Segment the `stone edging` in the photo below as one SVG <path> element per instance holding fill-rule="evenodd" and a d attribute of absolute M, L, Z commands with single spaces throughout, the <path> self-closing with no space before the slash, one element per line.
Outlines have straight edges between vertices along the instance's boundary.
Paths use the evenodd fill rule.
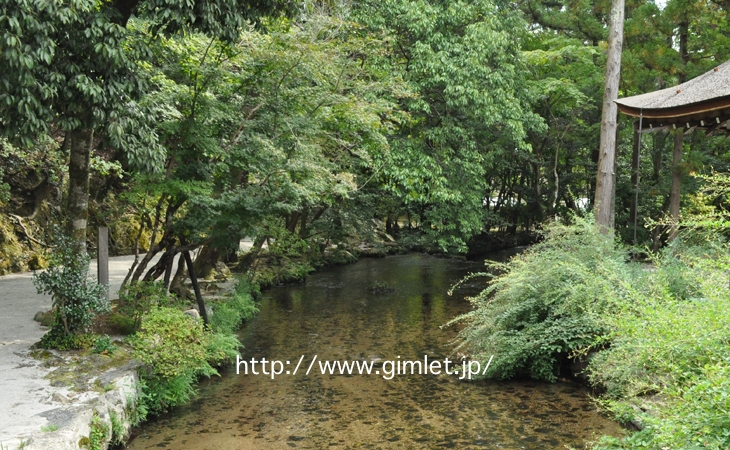
<path fill-rule="evenodd" d="M 101 449 L 106 450 L 114 437 L 120 434 L 122 439 L 126 439 L 136 417 L 136 403 L 139 398 L 137 364 L 133 361 L 123 367 L 107 371 L 98 377 L 98 381 L 104 392 L 79 404 L 60 407 L 40 414 L 59 428 L 54 431 L 35 431 L 24 443 L 23 450 L 69 450 L 90 449 L 91 422 L 95 414 L 100 418 L 99 423 L 106 428 L 106 436 L 101 443 Z M 114 431 L 111 423 L 115 422 Z"/>

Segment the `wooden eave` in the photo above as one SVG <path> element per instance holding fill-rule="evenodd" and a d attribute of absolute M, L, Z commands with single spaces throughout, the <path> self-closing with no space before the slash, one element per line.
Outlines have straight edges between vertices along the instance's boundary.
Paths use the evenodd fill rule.
<path fill-rule="evenodd" d="M 683 128 L 687 130 L 699 129 L 704 130 L 709 134 L 715 134 L 719 133 L 730 134 L 730 95 L 701 102 L 669 108 L 652 108 L 644 109 L 625 105 L 617 102 L 617 106 L 622 113 L 637 118 L 642 117 L 642 128 L 644 132 L 658 131 L 670 128 L 672 129 Z M 637 130 L 639 122 L 634 123 Z"/>
<path fill-rule="evenodd" d="M 730 61 L 726 61 L 713 69 L 677 86 L 615 100 L 619 110 L 623 113 L 641 120 L 643 132 L 670 128 L 674 129 L 683 128 L 689 130 L 702 129 L 709 133 L 717 133 L 730 134 L 730 84 Z M 639 125 L 637 120 L 635 126 L 638 130 Z"/>

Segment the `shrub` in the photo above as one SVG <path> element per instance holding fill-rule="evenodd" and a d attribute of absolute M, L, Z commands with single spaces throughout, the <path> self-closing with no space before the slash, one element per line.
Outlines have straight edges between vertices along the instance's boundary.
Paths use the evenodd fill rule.
<path fill-rule="evenodd" d="M 465 322 L 466 326 L 457 337 L 457 350 L 466 352 L 471 358 L 485 362 L 495 355 L 486 376 L 497 378 L 523 376 L 552 381 L 556 380 L 565 359 L 572 353 L 594 345 L 598 337 L 606 334 L 608 329 L 601 317 L 603 313 L 621 302 L 626 293 L 626 284 L 635 268 L 626 264 L 627 252 L 616 245 L 611 237 L 601 234 L 593 221 L 577 218 L 575 225 L 552 224 L 546 229 L 544 241 L 515 256 L 507 263 L 488 263 L 489 273 L 473 274 L 492 278 L 489 287 L 471 299 L 474 310 L 457 318 L 453 322 Z"/>
<path fill-rule="evenodd" d="M 235 332 L 244 320 L 251 319 L 258 311 L 253 298 L 252 292 L 254 292 L 253 288 L 247 280 L 240 278 L 237 283 L 235 291 L 231 297 L 216 305 L 215 313 L 211 318 L 211 327 L 217 333 L 226 333 L 231 334 Z"/>
<path fill-rule="evenodd" d="M 135 355 L 147 368 L 140 373 L 141 393 L 138 409 L 140 420 L 144 420 L 148 414 L 157 414 L 177 405 L 186 403 L 195 392 L 195 383 L 200 376 L 218 375 L 213 366 L 221 364 L 235 356 L 240 343 L 232 333 L 214 333 L 204 328 L 202 322 L 193 319 L 176 309 L 166 307 L 154 308 L 142 318 L 142 326 L 135 336 L 130 340 L 135 350 Z"/>
<path fill-rule="evenodd" d="M 97 353 L 102 353 L 111 355 L 117 348 L 112 342 L 110 337 L 106 335 L 97 337 L 95 341 L 92 348 L 92 352 Z"/>
<path fill-rule="evenodd" d="M 113 313 L 108 316 L 107 322 L 112 329 L 117 333 L 124 335 L 129 335 L 134 333 L 138 330 L 139 326 L 135 318 L 125 315 L 118 313 Z"/>
<path fill-rule="evenodd" d="M 591 380 L 608 388 L 613 410 L 635 411 L 631 419 L 642 422 L 643 430 L 623 440 L 604 438 L 597 448 L 657 448 L 686 449 L 699 448 L 730 449 L 730 369 L 730 287 L 727 282 L 730 271 L 730 254 L 725 243 L 707 241 L 690 246 L 676 240 L 672 246 L 654 257 L 652 267 L 635 285 L 632 307 L 611 314 L 605 318 L 612 330 L 610 347 L 596 356 L 589 366 Z"/>
<path fill-rule="evenodd" d="M 51 294 L 55 318 L 50 330 L 41 341 L 41 346 L 48 348 L 60 348 L 54 345 L 60 343 L 71 348 L 75 345 L 73 335 L 82 334 L 88 331 L 96 314 L 109 310 L 109 304 L 106 298 L 106 286 L 102 286 L 89 278 L 89 257 L 85 253 L 76 251 L 70 239 L 61 235 L 57 237 L 56 245 L 51 252 L 49 266 L 45 271 L 33 275 L 33 282 L 40 294 Z"/>
<path fill-rule="evenodd" d="M 206 347 L 210 344 L 211 334 L 204 329 L 202 322 L 193 320 L 177 309 L 163 307 L 154 309 L 144 316 L 141 329 L 131 341 L 135 351 L 135 356 L 144 364 L 152 368 L 152 372 L 156 375 L 165 378 L 170 379 L 191 371 L 213 371 L 207 363 Z"/>
<path fill-rule="evenodd" d="M 170 302 L 167 290 L 164 284 L 160 282 L 149 282 L 142 281 L 130 284 L 126 284 L 119 290 L 119 302 L 116 311 L 117 315 L 113 320 L 113 325 L 129 334 L 137 331 L 141 323 L 141 319 L 144 314 L 150 311 L 151 307 L 162 306 L 170 306 Z M 125 321 L 125 317 L 129 319 Z"/>
<path fill-rule="evenodd" d="M 195 383 L 200 376 L 217 375 L 216 367 L 226 363 L 236 356 L 241 345 L 235 333 L 242 320 L 250 318 L 258 311 L 253 300 L 256 287 L 241 278 L 233 295 L 217 305 L 208 330 L 204 327 L 202 322 L 191 318 L 176 309 L 168 307 L 154 307 L 142 317 L 140 330 L 130 340 L 135 350 L 135 356 L 146 365 L 140 374 L 141 395 L 137 410 L 139 420 L 144 420 L 150 414 L 157 414 L 177 405 L 186 403 L 195 393 Z"/>
<path fill-rule="evenodd" d="M 56 326 L 43 336 L 38 344 L 39 348 L 51 349 L 55 349 L 63 351 L 72 350 L 83 350 L 90 349 L 94 344 L 96 340 L 96 336 L 90 333 L 68 334 L 63 333 L 62 328 Z"/>

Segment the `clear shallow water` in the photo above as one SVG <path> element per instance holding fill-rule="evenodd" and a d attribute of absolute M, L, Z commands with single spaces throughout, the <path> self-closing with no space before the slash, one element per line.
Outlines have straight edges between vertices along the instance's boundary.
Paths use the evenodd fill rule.
<path fill-rule="evenodd" d="M 204 381 L 194 402 L 143 426 L 128 448 L 135 450 L 155 448 L 209 450 L 226 449 L 475 448 L 500 449 L 546 449 L 583 448 L 584 443 L 602 434 L 619 434 L 618 425 L 599 416 L 585 389 L 573 383 L 459 381 L 455 375 L 418 375 L 396 376 L 389 380 L 377 375 L 320 375 L 317 362 L 309 375 L 304 374 L 313 354 L 320 360 L 352 360 L 375 361 L 400 360 L 445 359 L 452 351 L 447 344 L 457 333 L 455 326 L 441 330 L 440 326 L 471 307 L 464 297 L 484 287 L 484 278 L 470 281 L 452 297 L 445 295 L 449 287 L 467 273 L 482 270 L 483 264 L 421 255 L 406 255 L 363 260 L 354 264 L 325 270 L 309 277 L 305 283 L 275 288 L 265 292 L 258 315 L 241 330 L 242 359 L 291 360 L 290 373 L 302 355 L 306 356 L 297 374 L 275 377 L 236 374 L 234 366 L 222 371 L 222 377 Z M 367 291 L 376 282 L 386 282 L 395 291 L 381 295 Z M 491 258 L 504 259 L 509 253 L 496 253 Z"/>

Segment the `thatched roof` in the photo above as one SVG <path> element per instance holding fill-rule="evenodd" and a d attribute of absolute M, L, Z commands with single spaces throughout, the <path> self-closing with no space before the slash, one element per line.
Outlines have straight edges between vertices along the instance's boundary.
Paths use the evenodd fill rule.
<path fill-rule="evenodd" d="M 636 117 L 643 115 L 643 128 L 647 129 L 668 128 L 694 128 L 707 129 L 708 133 L 718 131 L 729 132 L 726 122 L 730 119 L 730 60 L 708 72 L 693 79 L 674 87 L 639 95 L 616 100 L 619 109 L 622 113 Z"/>

